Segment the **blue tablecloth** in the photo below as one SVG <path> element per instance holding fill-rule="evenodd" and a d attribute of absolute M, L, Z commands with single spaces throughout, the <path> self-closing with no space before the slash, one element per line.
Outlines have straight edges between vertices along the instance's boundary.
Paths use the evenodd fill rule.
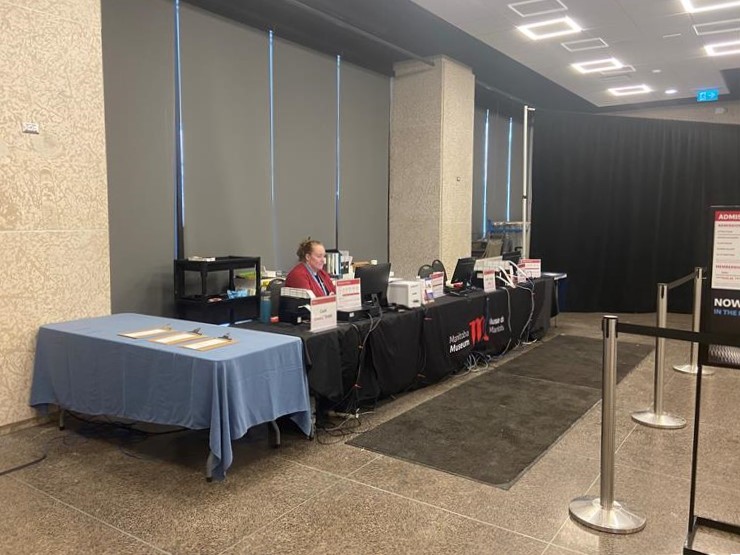
<path fill-rule="evenodd" d="M 162 424 L 177 425 L 193 429 L 210 429 L 210 448 L 215 460 L 211 470 L 215 479 L 223 478 L 233 459 L 231 441 L 243 436 L 251 427 L 289 414 L 308 436 L 311 432 L 310 402 L 300 339 L 286 336 L 137 314 L 118 314 L 109 316 L 45 325 L 39 329 L 30 402 L 32 406 L 51 404 L 90 415 L 109 415 Z M 173 330 L 190 331 L 199 327 L 205 336 L 218 337 L 228 332 L 237 343 L 209 351 L 193 351 L 177 345 L 162 345 L 143 339 L 130 339 L 117 334 L 158 327 L 169 323 Z"/>

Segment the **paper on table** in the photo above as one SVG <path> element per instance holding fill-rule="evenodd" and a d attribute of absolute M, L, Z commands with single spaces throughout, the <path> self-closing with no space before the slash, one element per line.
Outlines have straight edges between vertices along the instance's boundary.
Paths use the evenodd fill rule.
<path fill-rule="evenodd" d="M 236 343 L 236 340 L 224 338 L 207 338 L 199 341 L 194 341 L 184 345 L 182 347 L 194 350 L 204 351 L 220 347 L 231 344 Z"/>
<path fill-rule="evenodd" d="M 192 339 L 203 337 L 200 334 L 192 332 L 175 332 L 175 333 L 166 335 L 166 336 L 150 339 L 149 341 L 167 345 L 172 344 L 178 343 Z"/>
<path fill-rule="evenodd" d="M 165 327 L 142 330 L 131 332 L 123 332 L 118 334 L 118 335 L 135 339 L 143 338 L 161 334 L 172 331 L 171 326 L 163 326 Z"/>

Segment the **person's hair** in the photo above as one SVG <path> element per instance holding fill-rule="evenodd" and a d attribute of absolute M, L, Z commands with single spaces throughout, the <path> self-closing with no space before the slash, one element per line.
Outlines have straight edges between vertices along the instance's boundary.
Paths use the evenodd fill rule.
<path fill-rule="evenodd" d="M 307 254 L 310 254 L 313 250 L 314 246 L 323 244 L 319 241 L 313 240 L 309 237 L 300 243 L 296 253 L 300 261 L 304 262 Z"/>

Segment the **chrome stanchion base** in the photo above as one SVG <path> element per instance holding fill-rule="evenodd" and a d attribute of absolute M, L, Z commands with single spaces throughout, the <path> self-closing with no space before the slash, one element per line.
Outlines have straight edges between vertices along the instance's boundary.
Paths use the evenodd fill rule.
<path fill-rule="evenodd" d="M 649 409 L 644 411 L 634 412 L 631 416 L 633 420 L 639 423 L 653 428 L 670 429 L 679 429 L 685 427 L 687 423 L 684 418 L 665 413 L 658 414 Z"/>
<path fill-rule="evenodd" d="M 621 503 L 614 501 L 611 509 L 605 509 L 601 506 L 600 497 L 587 496 L 577 498 L 571 501 L 569 508 L 569 515 L 577 522 L 585 526 L 599 531 L 620 534 L 627 534 L 641 531 L 645 527 L 646 519 L 627 510 Z"/>
<path fill-rule="evenodd" d="M 698 374 L 698 367 L 694 365 L 688 364 L 683 365 L 676 365 L 672 367 L 675 371 L 687 374 L 696 375 Z M 704 367 L 702 370 L 702 375 L 706 376 L 715 374 L 714 370 Z"/>

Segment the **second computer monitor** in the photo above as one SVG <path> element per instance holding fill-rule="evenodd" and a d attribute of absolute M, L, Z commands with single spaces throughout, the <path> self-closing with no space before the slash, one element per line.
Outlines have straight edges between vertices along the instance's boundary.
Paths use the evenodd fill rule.
<path fill-rule="evenodd" d="M 459 258 L 456 265 L 451 281 L 451 284 L 462 283 L 464 287 L 470 287 L 475 265 L 475 259 L 471 257 L 466 257 L 464 258 Z"/>
<path fill-rule="evenodd" d="M 368 302 L 378 303 L 382 305 L 387 305 L 387 293 L 391 264 L 389 263 L 380 263 L 357 267 L 355 270 L 355 278 L 361 279 L 361 295 L 363 303 Z"/>
<path fill-rule="evenodd" d="M 521 251 L 512 251 L 503 253 L 502 258 L 505 261 L 510 261 L 517 265 L 519 264 L 521 257 Z"/>

